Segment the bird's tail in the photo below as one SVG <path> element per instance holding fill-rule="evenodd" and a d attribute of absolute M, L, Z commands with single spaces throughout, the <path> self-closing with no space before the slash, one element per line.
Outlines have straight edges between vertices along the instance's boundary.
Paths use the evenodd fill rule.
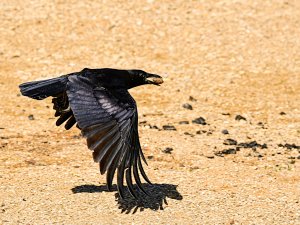
<path fill-rule="evenodd" d="M 66 91 L 66 85 L 68 81 L 68 79 L 66 75 L 59 77 L 45 80 L 29 82 L 19 85 L 20 90 L 22 94 L 22 95 L 27 96 L 34 99 L 41 100 L 50 96 L 55 96 L 62 92 Z"/>

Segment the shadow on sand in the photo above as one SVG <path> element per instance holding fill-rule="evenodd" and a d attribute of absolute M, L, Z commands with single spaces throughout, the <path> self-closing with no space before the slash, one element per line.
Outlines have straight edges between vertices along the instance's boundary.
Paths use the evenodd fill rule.
<path fill-rule="evenodd" d="M 163 210 L 163 204 L 168 205 L 167 198 L 179 200 L 183 199 L 182 195 L 177 191 L 177 186 L 170 184 L 143 184 L 144 189 L 150 194 L 150 197 L 138 191 L 136 187 L 134 187 L 139 197 L 138 199 L 133 198 L 128 191 L 124 191 L 124 199 L 120 198 L 118 193 L 115 194 L 115 198 L 118 204 L 118 208 L 124 213 L 128 214 L 132 212 L 134 214 L 139 210 L 141 213 L 143 210 L 148 208 L 154 210 Z M 104 192 L 108 192 L 106 185 L 97 186 L 93 185 L 80 185 L 71 189 L 74 194 L 79 193 L 87 193 Z M 117 191 L 116 185 L 113 185 L 113 191 Z"/>

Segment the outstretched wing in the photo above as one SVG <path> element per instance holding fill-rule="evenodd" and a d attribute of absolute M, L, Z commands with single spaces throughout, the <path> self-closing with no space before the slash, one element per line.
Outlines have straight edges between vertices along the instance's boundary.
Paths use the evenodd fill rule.
<path fill-rule="evenodd" d="M 123 197 L 124 186 L 123 185 L 124 177 L 126 174 L 126 183 L 131 194 L 136 197 L 133 186 L 132 177 L 133 173 L 138 188 L 145 193 L 140 180 L 139 171 L 148 183 L 150 183 L 143 169 L 142 165 L 141 158 L 146 162 L 140 145 L 138 133 L 138 117 L 136 103 L 127 90 L 108 90 L 102 87 L 98 87 L 87 78 L 82 76 L 70 76 L 67 88 L 67 93 L 70 105 L 78 126 L 82 130 L 83 136 L 87 138 L 87 147 L 93 151 L 93 157 L 95 162 L 99 162 L 101 175 L 107 172 L 106 176 L 108 189 L 111 190 L 112 186 L 112 180 L 117 169 L 117 185 L 120 196 Z"/>

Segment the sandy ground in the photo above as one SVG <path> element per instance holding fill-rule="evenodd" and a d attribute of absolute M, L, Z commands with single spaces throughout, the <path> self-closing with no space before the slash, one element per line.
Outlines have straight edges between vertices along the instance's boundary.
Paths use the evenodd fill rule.
<path fill-rule="evenodd" d="M 91 1 L 1 0 L 0 5 L 0 94 L 0 224 L 300 224 L 300 44 L 300 1 L 153 1 Z M 66 131 L 60 127 L 56 127 L 50 98 L 45 101 L 35 101 L 19 95 L 18 84 L 31 80 L 48 78 L 80 70 L 85 67 L 140 68 L 152 73 L 162 74 L 166 81 L 161 87 L 143 86 L 130 91 L 139 105 L 140 137 L 145 154 L 148 159 L 147 172 L 154 185 L 144 187 L 156 197 L 136 202 L 131 199 L 123 201 L 117 198 L 116 192 L 106 192 L 105 177 L 98 174 L 98 164 L 93 163 L 91 155 L 77 129 Z M 206 120 L 206 125 L 191 123 L 200 116 Z M 163 130 L 163 125 L 174 125 L 177 131 Z M 192 111 L 181 106 L 185 103 L 192 105 Z M 170 154 L 163 152 L 167 148 L 173 148 Z M 241 115 L 244 119 L 236 120 L 236 115 Z M 186 120 L 190 124 L 179 124 Z M 155 125 L 160 129 L 151 129 Z"/>

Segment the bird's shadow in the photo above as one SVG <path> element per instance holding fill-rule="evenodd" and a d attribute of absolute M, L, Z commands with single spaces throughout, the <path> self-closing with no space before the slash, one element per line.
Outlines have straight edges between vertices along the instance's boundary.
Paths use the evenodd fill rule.
<path fill-rule="evenodd" d="M 119 208 L 123 214 L 124 213 L 128 214 L 132 212 L 133 214 L 138 211 L 142 212 L 143 210 L 148 208 L 154 210 L 164 210 L 164 205 L 168 205 L 167 198 L 178 200 L 182 200 L 183 198 L 181 194 L 177 190 L 177 185 L 167 184 L 143 184 L 143 187 L 150 196 L 148 196 L 138 191 L 136 186 L 135 189 L 138 195 L 137 199 L 133 198 L 128 191 L 124 191 L 124 199 L 120 198 L 119 194 L 115 192 L 115 198 Z M 98 186 L 94 185 L 80 185 L 71 189 L 74 194 L 81 193 L 89 193 L 104 192 L 108 192 L 106 185 L 102 185 Z M 117 191 L 117 186 L 113 185 L 112 191 Z"/>

